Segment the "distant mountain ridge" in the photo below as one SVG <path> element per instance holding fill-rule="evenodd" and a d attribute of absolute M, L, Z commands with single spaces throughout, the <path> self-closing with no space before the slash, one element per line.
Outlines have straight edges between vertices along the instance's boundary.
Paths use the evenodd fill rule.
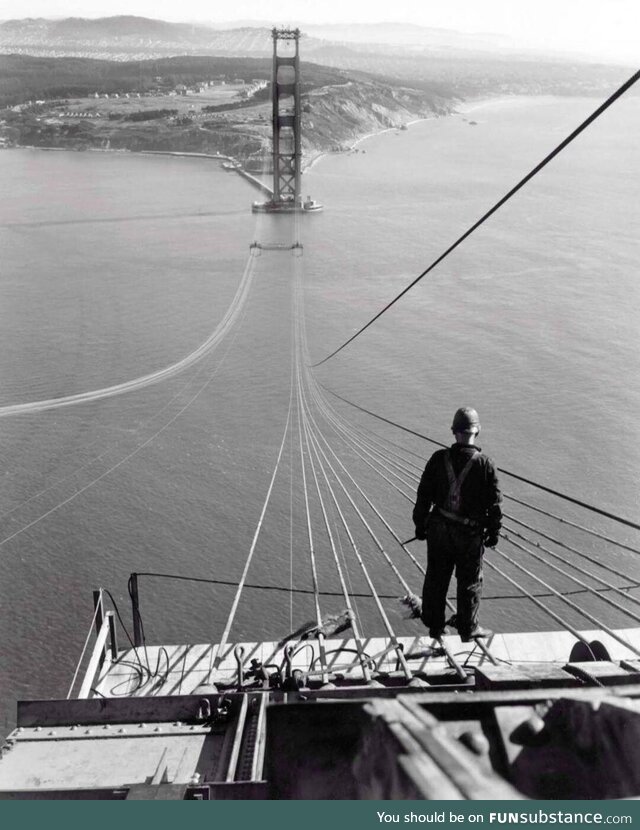
<path fill-rule="evenodd" d="M 455 30 L 421 26 L 414 24 L 389 22 L 388 23 L 354 24 L 330 24 L 306 26 L 304 30 L 311 33 L 314 37 L 335 42 L 341 42 L 383 45 L 424 46 L 434 48 L 450 47 L 461 50 L 465 49 L 495 51 L 504 50 L 513 53 L 523 49 L 504 35 L 488 33 L 466 33 Z"/>
<path fill-rule="evenodd" d="M 303 61 L 356 73 L 366 73 L 388 81 L 450 97 L 473 97 L 501 94 L 601 94 L 623 78 L 620 67 L 589 63 L 530 52 L 511 51 L 505 38 L 492 35 L 470 35 L 454 31 L 402 24 L 390 24 L 303 26 L 300 52 Z M 31 18 L 0 22 L 0 54 L 55 58 L 84 58 L 131 62 L 185 56 L 267 59 L 271 57 L 273 47 L 270 26 L 217 27 L 196 23 L 178 23 L 127 15 L 93 19 L 75 17 L 57 20 Z"/>
<path fill-rule="evenodd" d="M 218 30 L 201 25 L 177 23 L 132 16 L 118 16 L 98 19 L 68 18 L 61 20 L 36 19 L 12 20 L 0 23 L 0 52 L 14 51 L 25 53 L 125 59 L 134 56 L 138 58 L 153 58 L 176 54 L 234 54 L 240 56 L 265 56 L 272 53 L 270 30 L 246 28 L 230 30 Z"/>
<path fill-rule="evenodd" d="M 235 24 L 176 23 L 136 16 L 124 15 L 91 19 L 74 17 L 57 20 L 42 18 L 13 19 L 0 23 L 0 51 L 45 55 L 62 55 L 124 59 L 161 57 L 170 54 L 230 54 L 259 57 L 272 51 L 271 25 L 265 22 L 250 22 Z M 431 51 L 451 56 L 496 55 L 530 57 L 537 53 L 514 44 L 505 36 L 487 33 L 470 34 L 448 29 L 441 29 L 392 22 L 376 24 L 348 24 L 302 25 L 305 55 L 313 60 L 315 51 L 339 55 L 340 51 L 396 54 L 406 49 Z"/>

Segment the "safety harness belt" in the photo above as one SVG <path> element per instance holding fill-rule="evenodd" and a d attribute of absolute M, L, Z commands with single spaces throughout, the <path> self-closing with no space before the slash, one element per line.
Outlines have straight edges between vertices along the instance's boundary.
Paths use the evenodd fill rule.
<path fill-rule="evenodd" d="M 464 524 L 473 525 L 478 524 L 473 520 L 469 519 L 459 515 L 461 491 L 462 486 L 473 464 L 475 453 L 471 456 L 458 476 L 455 475 L 451 459 L 450 451 L 447 451 L 444 457 L 446 471 L 449 481 L 449 491 L 447 501 L 447 509 L 437 508 L 445 517 Z"/>

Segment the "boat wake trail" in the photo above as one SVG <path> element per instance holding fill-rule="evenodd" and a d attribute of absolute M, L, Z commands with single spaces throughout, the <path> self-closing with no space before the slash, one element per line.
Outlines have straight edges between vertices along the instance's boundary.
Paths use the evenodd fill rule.
<path fill-rule="evenodd" d="M 91 402 L 139 390 L 145 387 L 171 378 L 193 365 L 207 355 L 218 346 L 234 326 L 245 304 L 251 285 L 254 270 L 255 258 L 249 257 L 237 291 L 222 320 L 208 338 L 193 352 L 176 363 L 155 372 L 115 385 L 95 390 L 57 398 L 0 407 L 0 418 L 29 413 L 36 413 L 41 411 Z"/>
<path fill-rule="evenodd" d="M 184 213 L 144 214 L 140 215 L 114 216 L 97 218 L 93 217 L 22 222 L 12 222 L 0 224 L 0 229 L 7 230 L 29 228 L 42 228 L 64 226 L 109 224 L 110 223 L 122 224 L 136 222 L 183 219 L 188 218 L 207 218 L 219 216 L 229 216 L 244 215 L 247 211 L 243 209 L 190 212 Z"/>

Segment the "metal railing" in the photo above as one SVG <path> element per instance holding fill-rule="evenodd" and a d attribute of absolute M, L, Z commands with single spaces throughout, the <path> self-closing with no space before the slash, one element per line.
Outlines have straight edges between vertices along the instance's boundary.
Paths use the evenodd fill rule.
<path fill-rule="evenodd" d="M 106 661 L 116 660 L 118 656 L 117 636 L 113 611 L 105 611 L 103 588 L 93 591 L 94 613 L 84 645 L 74 673 L 72 681 L 67 696 L 67 700 L 71 697 L 93 633 L 95 633 L 95 640 L 77 698 L 85 700 L 89 697 L 94 686 L 96 677 Z"/>

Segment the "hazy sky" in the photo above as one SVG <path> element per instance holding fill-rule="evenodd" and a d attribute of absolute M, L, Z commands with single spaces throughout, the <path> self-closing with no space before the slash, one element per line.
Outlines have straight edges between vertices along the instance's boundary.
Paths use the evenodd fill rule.
<path fill-rule="evenodd" d="M 122 14 L 131 14 L 177 21 L 221 22 L 243 19 L 255 19 L 287 24 L 398 21 L 471 32 L 487 32 L 507 35 L 524 44 L 603 56 L 640 64 L 640 0 L 225 0 L 94 0 L 0 0 L 0 20 L 12 18 L 75 16 L 95 17 Z"/>

